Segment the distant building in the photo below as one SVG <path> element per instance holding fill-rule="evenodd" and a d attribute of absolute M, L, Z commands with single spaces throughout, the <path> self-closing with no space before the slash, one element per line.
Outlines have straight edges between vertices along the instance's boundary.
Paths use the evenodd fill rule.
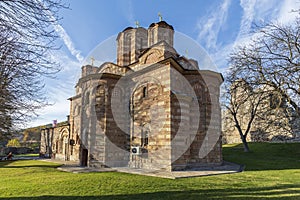
<path fill-rule="evenodd" d="M 300 137 L 299 116 L 298 118 L 294 110 L 288 107 L 285 99 L 275 92 L 273 88 L 269 87 L 265 87 L 263 90 L 261 86 L 257 91 L 264 91 L 256 94 L 257 96 L 263 94 L 264 99 L 259 105 L 257 109 L 257 115 L 252 123 L 250 131 L 247 137 L 247 141 L 252 142 L 282 141 Z M 222 117 L 222 139 L 224 144 L 231 143 L 240 143 L 241 139 L 238 131 L 235 126 L 235 121 L 234 123 L 233 117 L 228 110 L 223 110 Z M 239 105 L 239 111 L 237 114 L 237 118 L 241 126 L 243 133 L 248 128 L 249 116 L 250 112 L 249 108 L 251 104 L 255 98 L 254 94 L 252 99 L 241 100 L 244 103 Z M 239 80 L 234 83 L 241 87 L 236 88 L 233 98 L 238 97 L 245 98 L 242 93 L 247 89 L 251 90 L 253 89 L 249 86 L 244 87 L 241 85 L 245 84 L 244 80 Z"/>
<path fill-rule="evenodd" d="M 117 38 L 117 63 L 107 62 L 98 67 L 87 65 L 82 67 L 82 74 L 76 86 L 76 95 L 70 98 L 70 118 L 68 123 L 47 128 L 42 131 L 42 140 L 50 141 L 41 151 L 51 154 L 57 159 L 78 161 L 82 166 L 99 167 L 115 167 L 126 166 L 134 168 L 178 170 L 202 166 L 219 165 L 223 163 L 221 148 L 221 112 L 219 102 L 220 85 L 223 81 L 222 74 L 207 70 L 199 70 L 197 61 L 180 56 L 173 47 L 173 39 L 174 31 L 173 27 L 164 21 L 151 24 L 148 29 L 140 27 L 135 28 L 129 27 L 120 32 Z"/>
<path fill-rule="evenodd" d="M 73 155 L 73 154 L 74 153 L 69 151 L 70 147 L 70 130 L 69 117 L 68 120 L 63 122 L 57 123 L 55 122 L 52 124 L 45 125 L 41 130 L 41 137 L 40 156 L 43 157 L 56 159 L 63 160 L 74 160 L 78 159 L 78 154 Z"/>

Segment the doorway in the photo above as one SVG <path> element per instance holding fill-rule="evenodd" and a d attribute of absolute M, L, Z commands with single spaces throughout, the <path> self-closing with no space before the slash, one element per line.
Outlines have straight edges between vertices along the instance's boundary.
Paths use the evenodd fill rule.
<path fill-rule="evenodd" d="M 80 162 L 81 166 L 87 166 L 88 158 L 88 150 L 86 149 L 82 149 L 82 151 L 81 164 Z"/>

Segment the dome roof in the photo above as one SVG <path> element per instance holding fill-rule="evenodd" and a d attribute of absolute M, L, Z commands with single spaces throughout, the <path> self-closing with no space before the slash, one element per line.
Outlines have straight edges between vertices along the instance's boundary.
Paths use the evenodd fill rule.
<path fill-rule="evenodd" d="M 161 22 L 155 23 L 150 24 L 149 28 L 151 28 L 157 25 L 158 26 L 164 28 L 168 28 L 174 30 L 173 26 L 169 25 L 168 23 L 164 21 L 159 21 Z"/>
<path fill-rule="evenodd" d="M 133 29 L 133 27 L 128 27 L 126 28 L 122 31 L 122 32 Z"/>

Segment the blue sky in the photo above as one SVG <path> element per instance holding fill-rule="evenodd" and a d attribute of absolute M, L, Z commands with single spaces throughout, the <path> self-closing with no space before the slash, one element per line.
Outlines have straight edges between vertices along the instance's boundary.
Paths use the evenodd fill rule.
<path fill-rule="evenodd" d="M 211 56 L 212 60 L 221 72 L 225 70 L 227 65 L 227 56 L 234 47 L 238 45 L 247 43 L 252 36 L 251 29 L 254 23 L 265 21 L 278 21 L 282 23 L 290 23 L 295 17 L 295 13 L 291 13 L 291 10 L 299 8 L 300 3 L 296 0 L 188 0 L 184 1 L 158 0 L 112 0 L 108 1 L 100 0 L 64 0 L 64 2 L 70 5 L 70 9 L 60 11 L 62 18 L 59 25 L 54 26 L 61 39 L 57 40 L 62 49 L 52 55 L 64 67 L 55 80 L 46 80 L 46 91 L 53 105 L 45 108 L 39 111 L 39 117 L 31 122 L 28 126 L 35 126 L 50 123 L 55 119 L 59 121 L 64 121 L 69 112 L 69 103 L 67 99 L 75 94 L 74 86 L 80 76 L 81 66 L 88 61 L 92 51 L 93 56 L 98 57 L 95 54 L 95 47 L 110 45 L 114 42 L 114 36 L 128 26 L 135 27 L 135 21 L 139 21 L 140 26 L 147 27 L 153 22 L 159 22 L 158 12 L 162 14 L 163 20 L 167 22 L 173 26 L 176 32 L 183 34 L 191 40 L 199 45 Z M 103 48 L 96 54 L 100 54 L 108 50 Z"/>

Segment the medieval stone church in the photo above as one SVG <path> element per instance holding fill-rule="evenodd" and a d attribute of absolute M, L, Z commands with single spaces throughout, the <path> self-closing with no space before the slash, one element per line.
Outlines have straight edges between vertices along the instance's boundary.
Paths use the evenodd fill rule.
<path fill-rule="evenodd" d="M 56 159 L 60 159 L 78 161 L 82 166 L 97 167 L 126 167 L 152 169 L 163 169 L 167 171 L 188 169 L 203 166 L 222 164 L 221 139 L 221 114 L 219 102 L 220 85 L 223 81 L 222 74 L 208 70 L 199 70 L 198 61 L 179 55 L 173 46 L 174 32 L 173 27 L 164 21 L 152 24 L 146 29 L 142 27 L 128 27 L 117 35 L 117 63 L 107 62 L 98 67 L 90 65 L 83 66 L 81 76 L 76 85 L 76 95 L 70 98 L 70 115 L 67 123 L 54 127 L 45 128 L 42 132 L 42 137 L 46 141 L 43 148 L 44 154 L 47 150 Z"/>

